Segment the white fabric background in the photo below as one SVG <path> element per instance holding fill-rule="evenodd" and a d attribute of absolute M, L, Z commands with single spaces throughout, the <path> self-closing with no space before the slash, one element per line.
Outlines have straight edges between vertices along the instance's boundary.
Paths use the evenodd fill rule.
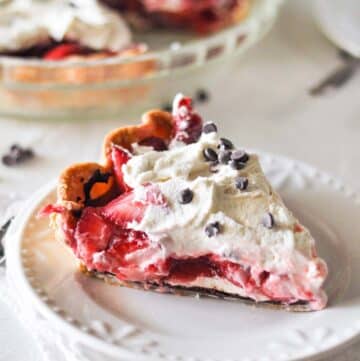
<path fill-rule="evenodd" d="M 351 187 L 359 190 L 360 168 L 360 101 L 360 72 L 344 87 L 317 98 L 308 96 L 308 89 L 340 64 L 336 50 L 317 29 L 310 11 L 310 1 L 292 1 L 286 4 L 278 21 L 271 33 L 257 46 L 238 60 L 235 69 L 210 90 L 212 98 L 209 103 L 199 107 L 205 118 L 218 122 L 222 133 L 230 137 L 239 145 L 281 154 L 305 161 L 344 179 Z M 57 176 L 60 170 L 70 162 L 97 159 L 104 134 L 111 129 L 129 121 L 129 119 L 108 121 L 76 122 L 55 122 L 17 121 L 0 118 L 0 153 L 4 153 L 10 145 L 15 142 L 33 147 L 38 155 L 35 160 L 17 168 L 6 168 L 0 164 L 0 210 L 4 210 L 14 199 L 27 197 L 42 184 Z M 33 341 L 32 328 L 23 328 L 5 301 L 8 297 L 2 275 L 0 275 L 0 360 L 24 361 L 40 360 L 40 354 Z M 360 361 L 360 343 L 330 358 L 335 361 Z"/>

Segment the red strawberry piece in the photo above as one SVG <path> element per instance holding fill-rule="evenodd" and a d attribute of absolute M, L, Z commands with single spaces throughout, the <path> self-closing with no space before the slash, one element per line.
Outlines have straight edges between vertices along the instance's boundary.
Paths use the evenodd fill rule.
<path fill-rule="evenodd" d="M 40 209 L 40 210 L 37 215 L 37 217 L 46 217 L 54 213 L 60 214 L 64 212 L 66 210 L 65 207 L 57 204 L 49 204 Z"/>
<path fill-rule="evenodd" d="M 62 60 L 71 55 L 81 54 L 84 50 L 80 45 L 72 43 L 67 43 L 65 44 L 61 44 L 54 47 L 48 51 L 43 55 L 43 59 L 48 60 L 54 61 L 58 60 Z"/>
<path fill-rule="evenodd" d="M 118 233 L 113 243 L 111 248 L 109 250 L 109 254 L 113 255 L 121 261 L 121 265 L 125 267 L 125 264 L 131 264 L 131 257 L 128 256 L 141 249 L 143 249 L 149 246 L 149 241 L 147 236 L 144 232 L 126 229 L 122 229 L 120 233 Z"/>
<path fill-rule="evenodd" d="M 208 256 L 199 256 L 201 257 L 194 258 L 180 259 L 172 258 L 168 260 L 169 274 L 170 272 L 169 279 L 173 281 L 191 282 L 199 277 L 213 277 L 217 275 L 217 266 L 212 262 Z"/>
<path fill-rule="evenodd" d="M 121 195 L 115 199 L 103 208 L 102 211 L 103 216 L 118 225 L 126 227 L 128 223 L 134 221 L 139 222 L 142 220 L 145 210 L 146 206 L 144 203 L 134 200 L 134 195 L 133 191 L 126 193 Z"/>
<path fill-rule="evenodd" d="M 219 263 L 220 274 L 234 284 L 240 287 L 245 287 L 250 277 L 249 273 L 245 271 L 243 267 L 240 265 L 232 262 L 226 261 L 222 261 L 224 262 Z"/>
<path fill-rule="evenodd" d="M 131 254 L 137 251 L 148 247 L 149 243 L 148 239 L 145 233 L 133 230 L 116 228 L 116 234 L 112 239 L 111 245 L 106 251 L 92 259 L 94 268 L 95 268 L 99 271 L 105 271 L 113 273 L 117 273 L 118 268 L 128 266 L 135 262 L 131 262 Z"/>
<path fill-rule="evenodd" d="M 152 147 L 154 150 L 159 151 L 164 151 L 168 149 L 166 144 L 161 138 L 155 137 L 148 137 L 139 142 L 139 145 Z"/>
<path fill-rule="evenodd" d="M 173 108 L 173 112 L 175 139 L 176 139 L 185 143 L 188 144 L 196 142 L 199 138 L 201 134 L 202 130 L 202 119 L 198 114 L 193 111 L 191 98 L 187 97 L 183 97 L 175 100 L 175 103 Z"/>
<path fill-rule="evenodd" d="M 119 188 L 122 193 L 125 192 L 130 191 L 131 189 L 125 182 L 123 176 L 122 170 L 122 166 L 127 163 L 127 162 L 131 157 L 131 156 L 130 152 L 129 152 L 123 148 L 117 145 L 113 145 L 111 155 L 116 180 Z"/>
<path fill-rule="evenodd" d="M 77 242 L 77 251 L 76 253 L 79 258 L 85 261 L 91 260 L 93 253 L 101 251 L 107 248 L 113 235 L 113 227 L 101 216 L 99 209 L 91 207 L 88 207 L 83 210 L 81 217 L 78 222 L 75 231 L 75 238 Z"/>
<path fill-rule="evenodd" d="M 137 222 L 141 222 L 142 219 L 147 206 L 151 204 L 155 205 L 166 206 L 166 200 L 165 198 L 156 185 L 150 184 L 146 186 L 147 190 L 144 199 L 138 200 L 134 200 L 135 196 L 133 191 L 128 192 L 119 196 L 103 208 L 102 213 L 105 218 L 119 225 L 126 227 L 128 223 L 133 221 Z"/>

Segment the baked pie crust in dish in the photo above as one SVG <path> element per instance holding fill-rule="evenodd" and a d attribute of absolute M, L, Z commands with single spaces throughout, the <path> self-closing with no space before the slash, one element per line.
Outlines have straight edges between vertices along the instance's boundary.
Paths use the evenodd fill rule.
<path fill-rule="evenodd" d="M 172 114 L 157 109 L 144 114 L 141 125 L 120 128 L 108 134 L 104 141 L 102 162 L 76 164 L 66 169 L 60 176 L 56 204 L 46 206 L 41 213 L 49 215 L 57 237 L 71 248 L 81 264 L 81 270 L 111 282 L 126 286 L 179 294 L 190 293 L 249 301 L 258 305 L 268 305 L 293 311 L 307 311 L 320 310 L 326 306 L 327 298 L 322 286 L 327 274 L 327 265 L 317 256 L 314 240 L 307 229 L 295 218 L 265 178 L 256 155 L 236 148 L 230 140 L 219 137 L 217 126 L 212 122 L 203 123 L 202 118 L 193 110 L 191 99 L 179 94 L 174 101 Z"/>

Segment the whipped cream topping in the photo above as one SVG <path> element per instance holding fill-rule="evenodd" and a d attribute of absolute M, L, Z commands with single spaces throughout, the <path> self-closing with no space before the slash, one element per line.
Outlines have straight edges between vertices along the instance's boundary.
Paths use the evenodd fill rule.
<path fill-rule="evenodd" d="M 272 273 L 268 280 L 269 288 L 282 286 L 284 295 L 289 293 L 302 299 L 298 289 L 294 289 L 294 284 L 302 284 L 315 295 L 317 304 L 313 308 L 321 308 L 326 301 L 326 296 L 320 289 L 327 272 L 325 263 L 314 255 L 315 243 L 308 230 L 301 226 L 297 220 L 285 206 L 280 197 L 270 186 L 263 173 L 256 155 L 251 154 L 245 168 L 236 170 L 227 165 L 218 165 L 214 172 L 204 158 L 203 151 L 207 148 L 217 149 L 220 140 L 216 132 L 201 135 L 198 142 L 189 145 L 179 142 L 173 142 L 168 151 L 159 152 L 142 150 L 139 154 L 133 156 L 122 168 L 125 182 L 135 189 L 137 201 L 145 200 L 146 188 L 142 185 L 150 183 L 155 184 L 166 198 L 167 206 L 151 205 L 146 209 L 144 216 L 140 223 L 132 223 L 129 227 L 145 232 L 153 242 L 160 243 L 165 256 L 183 257 L 185 255 L 196 257 L 210 252 L 222 258 L 251 267 L 252 275 L 256 280 L 262 270 Z M 222 231 L 210 238 L 203 232 L 207 224 L 219 222 Z M 194 196 L 189 204 L 181 204 L 178 197 L 180 192 L 187 188 L 193 191 Z M 241 176 L 248 178 L 248 188 L 242 192 L 235 187 L 235 178 Z M 261 224 L 266 213 L 271 213 L 275 221 L 275 226 L 270 229 Z M 251 294 L 254 299 L 264 300 L 264 295 Z M 284 281 L 282 275 L 288 275 L 289 281 Z"/>
<path fill-rule="evenodd" d="M 46 43 L 51 39 L 59 42 L 65 40 L 75 41 L 83 45 L 96 50 L 105 50 L 118 51 L 131 43 L 131 34 L 122 17 L 116 12 L 102 5 L 96 0 L 73 0 L 69 1 L 59 0 L 10 0 L 0 5 L 0 52 L 14 52 L 40 44 Z"/>

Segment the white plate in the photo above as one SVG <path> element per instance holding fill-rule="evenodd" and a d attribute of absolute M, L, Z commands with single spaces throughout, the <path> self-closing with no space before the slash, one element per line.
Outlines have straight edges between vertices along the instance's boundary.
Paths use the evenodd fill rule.
<path fill-rule="evenodd" d="M 130 360 L 217 361 L 265 361 L 292 360 L 317 355 L 353 340 L 360 332 L 360 283 L 358 278 L 360 273 L 360 197 L 337 180 L 305 164 L 284 158 L 263 154 L 262 164 L 273 185 L 280 191 L 288 205 L 310 229 L 317 240 L 320 255 L 328 262 L 330 273 L 326 286 L 330 301 L 329 307 L 321 312 L 297 314 L 248 306 L 240 303 L 209 299 L 171 296 L 111 286 L 77 272 L 77 263 L 66 247 L 55 240 L 46 219 L 36 219 L 35 215 L 38 208 L 55 199 L 54 184 L 40 191 L 17 219 L 9 234 L 8 243 L 8 270 L 16 289 L 19 300 L 27 300 L 23 304 L 31 305 L 48 323 L 48 333 L 53 327 L 61 336 L 61 343 L 76 353 L 79 360 Z"/>

